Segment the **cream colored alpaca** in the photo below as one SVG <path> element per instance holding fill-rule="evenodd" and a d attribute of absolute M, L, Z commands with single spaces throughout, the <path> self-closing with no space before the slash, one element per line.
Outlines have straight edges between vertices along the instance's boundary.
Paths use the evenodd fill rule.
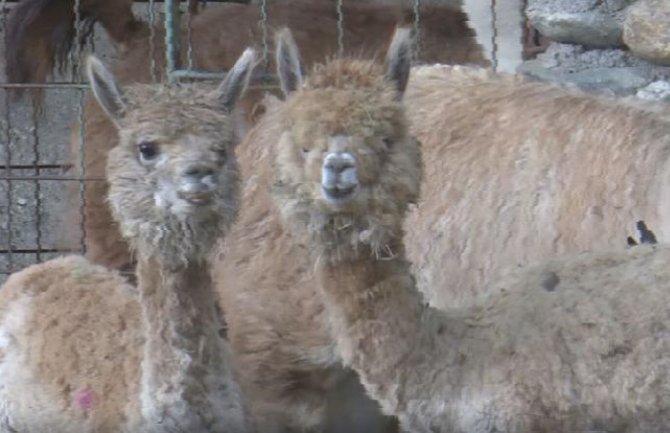
<path fill-rule="evenodd" d="M 280 71 L 284 88 L 290 91 L 282 111 L 282 129 L 277 142 L 273 197 L 284 224 L 303 248 L 310 252 L 333 335 L 344 364 L 356 370 L 369 394 L 380 402 L 386 413 L 398 415 L 405 430 L 413 432 L 486 433 L 564 433 L 582 431 L 661 433 L 670 425 L 670 274 L 670 249 L 643 246 L 620 252 L 577 255 L 557 260 L 510 277 L 489 290 L 491 295 L 468 307 L 446 313 L 427 306 L 417 288 L 405 255 L 402 229 L 408 206 L 418 198 L 422 172 L 419 146 L 410 138 L 401 100 L 409 72 L 409 40 L 401 31 L 389 51 L 389 81 L 372 68 L 363 75 L 359 64 L 343 64 L 335 73 L 301 81 L 297 56 L 291 56 Z"/>
<path fill-rule="evenodd" d="M 30 267 L 11 276 L 0 292 L 0 431 L 28 433 L 126 432 L 249 432 L 244 406 L 231 366 L 229 348 L 219 334 L 221 323 L 214 306 L 216 298 L 209 272 L 208 254 L 216 239 L 224 235 L 236 215 L 239 177 L 234 150 L 236 142 L 229 113 L 246 88 L 256 56 L 251 49 L 244 52 L 222 84 L 214 90 L 189 86 L 135 85 L 122 92 L 111 75 L 96 58 L 89 58 L 87 70 L 95 97 L 119 130 L 119 141 L 109 153 L 107 176 L 110 185 L 109 200 L 115 220 L 138 256 L 138 288 L 130 286 L 120 275 L 77 256 L 64 257 Z"/>
<path fill-rule="evenodd" d="M 519 78 L 480 69 L 439 65 L 415 67 L 404 98 L 412 133 L 421 140 L 425 172 L 418 206 L 412 208 L 404 225 L 406 249 L 420 290 L 438 307 L 447 309 L 464 307 L 488 291 L 507 266 L 512 268 L 568 252 L 623 248 L 636 220 L 645 220 L 662 241 L 667 235 L 670 218 L 667 144 L 670 132 L 667 114 L 615 100 L 557 88 L 547 84 L 527 82 Z M 226 241 L 229 248 L 218 269 L 224 275 L 234 274 L 221 289 L 235 350 L 245 361 L 245 373 L 278 412 L 316 413 L 325 383 L 314 378 L 337 378 L 343 374 L 340 355 L 331 338 L 309 255 L 281 226 L 264 186 L 274 181 L 266 166 L 256 173 L 263 160 L 274 160 L 273 150 L 284 127 L 281 122 L 282 102 L 268 101 L 268 115 L 247 136 L 240 152 L 241 165 L 255 169 L 245 189 L 245 210 Z M 284 390 L 291 389 L 291 401 L 284 402 Z"/>
<path fill-rule="evenodd" d="M 657 113 L 611 98 L 599 97 L 476 68 L 436 65 L 414 68 L 405 99 L 413 132 L 421 141 L 426 170 L 419 205 L 409 216 L 405 225 L 407 251 L 420 288 L 437 307 L 450 308 L 468 304 L 476 294 L 485 293 L 503 270 L 569 252 L 623 248 L 627 235 L 635 233 L 635 222 L 642 219 L 652 228 L 661 242 L 670 242 L 670 122 L 663 112 Z"/>

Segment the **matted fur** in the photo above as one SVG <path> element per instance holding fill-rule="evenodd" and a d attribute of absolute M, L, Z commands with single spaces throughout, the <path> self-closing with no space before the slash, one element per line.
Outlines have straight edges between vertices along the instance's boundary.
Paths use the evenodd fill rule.
<path fill-rule="evenodd" d="M 81 257 L 68 257 L 37 264 L 12 275 L 0 291 L 0 431 L 78 433 L 209 431 L 240 433 L 252 431 L 233 371 L 227 344 L 219 335 L 221 324 L 207 256 L 217 240 L 223 236 L 237 213 L 239 178 L 234 150 L 236 144 L 229 104 L 246 89 L 255 54 L 247 50 L 235 67 L 236 79 L 226 80 L 217 88 L 185 86 L 137 86 L 122 90 L 98 60 L 90 59 L 87 70 L 96 96 L 119 129 L 119 140 L 107 158 L 107 178 L 110 184 L 109 200 L 113 214 L 138 257 L 136 288 L 129 285 L 118 273 L 93 264 Z M 202 184 L 214 189 L 205 205 L 193 205 L 203 199 Z M 150 158 L 142 151 L 151 144 L 155 150 Z"/>
<path fill-rule="evenodd" d="M 250 43 L 261 44 L 260 11 L 258 5 L 226 4 L 211 5 L 191 20 L 194 69 L 228 70 L 244 47 Z M 337 12 L 332 2 L 320 0 L 292 0 L 268 5 L 268 30 L 285 25 L 290 27 L 301 48 L 302 60 L 307 67 L 338 51 Z M 448 7 L 430 5 L 421 7 L 422 49 L 419 60 L 428 62 L 488 64 L 463 13 Z M 103 2 L 90 0 L 91 12 L 108 32 L 120 50 L 120 57 L 112 70 L 121 84 L 151 81 L 149 33 L 145 22 L 134 32 L 117 32 L 110 29 L 123 28 L 132 16 L 128 0 L 107 0 Z M 86 255 L 93 261 L 115 269 L 124 269 L 131 265 L 127 245 L 121 236 L 102 197 L 107 196 L 107 183 L 95 181 L 86 183 L 84 217 Z M 346 3 L 343 7 L 344 19 L 344 47 L 346 53 L 369 54 L 385 44 L 397 21 L 414 22 L 413 11 L 386 6 Z M 95 102 L 89 99 L 84 112 L 84 165 L 86 177 L 104 178 L 107 153 L 117 141 L 116 130 Z M 19 68 L 23 71 L 11 80 L 43 82 L 52 66 L 56 51 L 37 51 L 28 48 L 18 50 L 25 60 L 8 56 L 8 68 Z M 22 24 L 26 18 L 18 9 L 13 12 L 15 26 L 6 43 L 12 47 L 38 46 L 36 41 L 46 44 L 53 37 L 46 26 L 29 27 Z M 52 26 L 66 26 L 65 16 L 74 8 L 74 0 L 39 0 L 60 12 L 34 18 L 49 21 Z M 156 69 L 159 79 L 164 78 L 164 34 L 161 28 L 156 28 L 153 44 Z M 258 104 L 263 94 L 261 90 L 251 90 L 240 104 L 241 112 L 254 117 L 264 109 Z M 76 247 L 75 242 L 79 237 L 76 231 L 80 222 L 79 213 L 75 208 L 68 221 L 73 222 L 63 236 L 63 247 Z M 71 151 L 73 167 L 80 167 L 79 125 L 75 125 L 72 132 Z M 72 182 L 69 200 L 79 202 L 79 186 Z M 182 44 L 182 60 L 186 62 L 187 44 Z M 268 68 L 274 63 L 271 47 Z M 23 61 L 29 61 L 30 67 L 22 68 Z"/>

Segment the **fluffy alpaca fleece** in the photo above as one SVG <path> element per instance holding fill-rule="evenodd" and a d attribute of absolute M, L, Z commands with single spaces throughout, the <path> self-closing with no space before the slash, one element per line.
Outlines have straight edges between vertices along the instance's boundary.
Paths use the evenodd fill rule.
<path fill-rule="evenodd" d="M 360 259 L 325 262 L 318 271 L 333 331 L 344 363 L 357 370 L 368 393 L 380 402 L 386 413 L 396 414 L 407 431 L 471 433 L 515 432 L 565 433 L 579 431 L 638 432 L 665 432 L 670 421 L 670 407 L 667 352 L 670 348 L 667 327 L 670 315 L 664 306 L 669 297 L 670 275 L 667 265 L 670 254 L 668 247 L 658 248 L 643 246 L 617 252 L 584 253 L 554 260 L 507 277 L 490 289 L 489 295 L 465 308 L 445 312 L 425 306 L 399 247 L 393 260 L 379 261 L 371 256 Z"/>
<path fill-rule="evenodd" d="M 327 221 L 309 209 L 304 201 L 295 197 L 292 169 L 303 158 L 301 152 L 293 153 L 290 147 L 276 144 L 287 139 L 285 127 L 302 137 L 315 137 L 319 129 L 334 130 L 355 127 L 346 123 L 350 119 L 357 123 L 360 136 L 370 140 L 367 159 L 372 175 L 376 161 L 374 154 L 389 143 L 374 135 L 383 131 L 389 139 L 408 140 L 407 146 L 416 146 L 415 142 L 405 136 L 406 120 L 395 98 L 396 92 L 383 77 L 381 66 L 362 60 L 335 60 L 314 68 L 308 79 L 309 90 L 283 110 L 285 104 L 270 96 L 267 101 L 267 112 L 237 150 L 244 182 L 240 215 L 221 248 L 221 258 L 215 268 L 218 277 L 231 276 L 230 285 L 222 284 L 218 286 L 229 327 L 229 336 L 237 363 L 245 366 L 242 375 L 243 388 L 251 397 L 256 414 L 261 413 L 266 425 L 282 424 L 294 429 L 305 428 L 318 431 L 333 420 L 362 416 L 360 408 L 353 414 L 336 412 L 337 400 L 361 398 L 357 387 L 347 387 L 358 380 L 351 371 L 342 367 L 323 316 L 322 302 L 315 290 L 313 263 L 303 244 L 297 242 L 281 218 L 282 212 L 295 212 L 332 243 L 345 233 L 334 229 L 354 223 L 358 227 L 376 227 L 367 234 L 370 242 L 381 246 L 390 233 L 382 229 L 386 216 L 396 212 L 394 201 L 387 201 L 374 221 L 352 221 L 343 216 L 339 221 Z M 367 412 L 367 424 L 353 423 L 348 431 L 395 431 L 394 421 L 379 419 L 378 408 L 373 412 Z M 299 181 L 299 195 L 309 196 L 318 185 Z M 282 177 L 275 177 L 274 162 L 281 160 L 288 165 Z M 271 193 L 286 198 L 284 206 L 276 206 L 271 199 Z M 291 52 L 277 52 L 283 60 L 280 64 L 291 63 Z M 318 154 L 315 150 L 310 157 L 318 162 Z M 391 196 L 389 191 L 368 191 Z M 321 138 L 314 146 L 325 146 Z M 358 90 L 352 97 L 349 88 Z M 405 158 L 407 154 L 398 153 L 398 158 Z M 316 164 L 311 170 L 321 170 Z M 341 254 L 350 254 L 345 248 Z"/>
<path fill-rule="evenodd" d="M 383 75 L 352 62 L 330 64 L 336 80 L 313 78 L 301 83 L 297 62 L 288 62 L 295 66 L 284 72 L 288 100 L 279 111 L 272 199 L 296 244 L 309 254 L 333 336 L 344 365 L 355 369 L 368 393 L 379 402 L 386 413 L 398 416 L 405 431 L 467 433 L 513 432 L 518 433 L 593 431 L 626 432 L 665 432 L 670 421 L 670 365 L 668 361 L 670 312 L 664 307 L 670 299 L 670 249 L 644 246 L 615 252 L 571 255 L 511 276 L 489 289 L 489 295 L 468 307 L 445 312 L 426 305 L 412 275 L 403 244 L 403 223 L 410 204 L 418 198 L 423 171 L 418 143 L 410 137 L 398 97 L 386 99 L 384 89 L 393 95 L 390 79 L 386 88 L 373 85 Z M 409 44 L 400 30 L 389 51 L 389 76 L 396 81 L 395 91 L 402 96 L 410 62 L 395 61 Z M 287 41 L 288 52 L 297 50 Z"/>
<path fill-rule="evenodd" d="M 9 17 L 7 45 L 7 74 L 10 82 L 43 82 L 57 60 L 65 60 L 74 35 L 74 0 L 22 0 Z M 133 17 L 130 0 L 81 0 L 81 16 L 87 20 L 99 22 L 108 33 L 118 50 L 119 56 L 112 69 L 122 84 L 152 81 L 150 58 L 154 57 L 158 78 L 164 78 L 164 35 L 161 28 L 156 28 L 154 40 L 150 43 L 148 24 Z M 228 70 L 245 47 L 251 43 L 261 46 L 262 36 L 260 9 L 257 5 L 223 4 L 212 3 L 203 11 L 193 16 L 191 22 L 192 55 L 194 68 L 212 71 Z M 293 0 L 268 5 L 268 30 L 286 25 L 292 28 L 303 50 L 303 59 L 308 66 L 338 51 L 337 12 L 332 2 L 321 0 Z M 422 38 L 421 61 L 448 63 L 487 63 L 463 12 L 450 7 L 429 5 L 421 8 Z M 86 256 L 94 262 L 116 269 L 132 267 L 127 244 L 121 236 L 103 199 L 107 194 L 107 182 L 90 182 L 86 184 L 85 203 Z M 344 48 L 347 53 L 372 53 L 385 43 L 397 21 L 414 22 L 413 10 L 377 5 L 344 3 Z M 84 165 L 86 177 L 102 178 L 108 152 L 117 140 L 116 129 L 93 100 L 88 100 L 84 114 Z M 256 106 L 265 91 L 252 88 L 238 104 L 241 112 L 256 117 Z M 64 246 L 73 246 L 73 240 L 78 239 L 79 213 L 72 213 L 72 224 L 62 237 Z M 71 146 L 73 167 L 80 167 L 79 125 L 74 125 Z M 79 201 L 79 187 L 72 183 L 71 202 Z M 187 65 L 187 44 L 182 44 L 182 64 Z M 272 68 L 273 59 L 271 54 L 267 67 Z M 241 136 L 246 128 L 240 127 Z"/>
<path fill-rule="evenodd" d="M 161 86 L 120 89 L 109 72 L 94 57 L 88 61 L 88 73 L 95 96 L 118 129 L 120 139 L 108 157 L 107 176 L 110 186 L 109 199 L 113 214 L 138 258 L 137 287 L 130 286 L 122 276 L 75 255 L 31 266 L 11 276 L 0 291 L 0 432 L 116 433 L 121 431 L 154 433 L 179 431 L 247 433 L 252 431 L 232 367 L 227 343 L 218 335 L 221 324 L 215 305 L 216 297 L 210 273 L 208 254 L 236 216 L 239 181 L 230 113 L 236 101 L 246 88 L 255 58 L 252 49 L 244 52 L 227 78 L 215 89 L 188 86 L 172 88 Z"/>
<path fill-rule="evenodd" d="M 611 98 L 599 97 L 481 69 L 458 66 L 433 65 L 414 68 L 406 98 L 412 131 L 421 142 L 426 169 L 419 205 L 405 223 L 407 251 L 420 288 L 438 308 L 450 308 L 466 305 L 478 294 L 485 293 L 503 270 L 569 252 L 622 248 L 627 236 L 635 232 L 635 222 L 643 219 L 663 243 L 670 235 L 670 207 L 667 198 L 670 193 L 670 125 L 667 114 L 652 107 L 643 108 Z"/>

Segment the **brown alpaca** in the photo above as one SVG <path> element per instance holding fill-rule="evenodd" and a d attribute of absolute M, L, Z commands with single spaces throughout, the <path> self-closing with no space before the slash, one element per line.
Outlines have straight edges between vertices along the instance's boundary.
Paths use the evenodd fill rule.
<path fill-rule="evenodd" d="M 481 433 L 506 432 L 524 433 L 592 431 L 658 433 L 667 431 L 670 420 L 670 373 L 668 332 L 670 292 L 670 248 L 639 247 L 626 251 L 566 257 L 507 278 L 471 307 L 444 312 L 426 306 L 412 276 L 403 245 L 403 223 L 410 204 L 417 201 L 423 172 L 419 145 L 410 135 L 401 100 L 409 74 L 409 32 L 400 30 L 390 47 L 385 77 L 374 65 L 357 62 L 333 62 L 302 82 L 296 47 L 285 37 L 279 52 L 290 53 L 279 72 L 288 98 L 276 114 L 272 198 L 281 222 L 294 240 L 294 250 L 308 251 L 325 305 L 331 331 L 344 364 L 357 371 L 368 393 L 379 402 L 386 413 L 398 416 L 405 431 L 420 432 Z"/>
<path fill-rule="evenodd" d="M 315 288 L 313 263 L 302 244 L 283 226 L 279 208 L 273 205 L 268 187 L 274 183 L 273 163 L 282 156 L 275 141 L 293 123 L 295 128 L 311 125 L 316 129 L 295 130 L 299 134 L 315 134 L 322 128 L 338 128 L 339 121 L 357 120 L 362 116 L 370 121 L 365 134 L 377 133 L 382 126 L 392 139 L 404 140 L 404 121 L 389 80 L 373 75 L 382 69 L 369 62 L 336 60 L 316 67 L 307 81 L 312 99 L 297 99 L 284 110 L 284 104 L 273 97 L 268 98 L 268 111 L 238 149 L 244 181 L 240 215 L 222 246 L 222 258 L 215 268 L 218 278 L 230 277 L 230 284 L 220 284 L 219 289 L 229 328 L 229 336 L 237 364 L 245 366 L 241 376 L 244 391 L 250 395 L 256 415 L 264 419 L 266 425 L 283 424 L 291 429 L 310 428 L 317 431 L 334 418 L 342 417 L 331 402 L 359 398 L 360 390 L 347 385 L 359 383 L 351 371 L 343 367 L 323 316 L 322 302 Z M 298 111 L 301 106 L 304 114 L 312 111 L 320 116 L 312 123 L 296 122 L 285 113 Z M 285 42 L 280 42 L 277 54 L 280 66 L 290 63 L 297 52 L 288 50 Z M 376 148 L 387 144 L 374 141 L 368 151 L 374 154 Z M 350 80 L 350 86 L 361 91 L 352 95 L 345 88 Z M 372 431 L 370 427 L 358 426 L 349 431 Z M 380 232 L 370 234 L 373 239 L 385 234 Z M 388 122 L 385 116 L 389 116 L 400 125 Z M 318 159 L 316 150 L 307 157 Z M 330 111 L 323 111 L 323 104 L 328 104 Z M 319 187 L 312 184 L 305 184 L 306 188 Z M 285 31 L 282 38 L 291 38 Z M 275 182 L 275 191 L 282 186 Z"/>
<path fill-rule="evenodd" d="M 74 33 L 74 0 L 23 0 L 10 17 L 8 25 L 8 47 L 7 70 L 9 82 L 44 82 L 56 59 L 65 59 Z M 230 68 L 239 53 L 252 41 L 259 46 L 262 40 L 259 8 L 255 5 L 224 4 L 209 7 L 192 19 L 193 66 L 198 69 L 218 70 Z M 149 32 L 147 24 L 136 19 L 132 14 L 130 0 L 82 0 L 82 16 L 99 22 L 107 30 L 119 49 L 120 57 L 113 69 L 121 84 L 151 81 Z M 303 49 L 303 59 L 308 66 L 337 52 L 337 15 L 333 2 L 321 0 L 293 0 L 268 6 L 269 29 L 285 25 L 292 27 Z M 422 9 L 422 43 L 421 60 L 428 62 L 485 64 L 486 61 L 463 12 L 448 7 L 427 6 Z M 85 221 L 87 257 L 95 262 L 118 270 L 129 266 L 128 248 L 118 231 L 104 202 L 107 186 L 105 182 L 91 182 L 86 185 L 85 200 Z M 383 44 L 398 20 L 413 21 L 412 11 L 385 6 L 344 3 L 344 48 L 351 53 L 371 52 Z M 86 177 L 103 177 L 106 155 L 114 141 L 116 130 L 94 101 L 89 100 L 85 108 L 84 164 Z M 161 75 L 164 70 L 164 34 L 157 28 L 153 44 L 157 70 Z M 242 112 L 252 113 L 262 94 L 260 90 L 251 90 L 241 102 Z M 72 142 L 73 166 L 79 168 L 79 126 L 74 126 Z M 72 183 L 71 198 L 72 203 L 79 202 L 79 185 Z M 73 228 L 77 227 L 79 211 L 72 215 Z M 66 233 L 66 246 L 72 246 L 74 240 Z M 186 60 L 186 44 L 182 44 L 182 61 Z"/>
<path fill-rule="evenodd" d="M 666 198 L 670 181 L 667 149 L 670 126 L 667 114 L 656 107 L 635 107 L 623 102 L 525 81 L 517 77 L 471 68 L 438 65 L 414 67 L 404 100 L 412 132 L 421 142 L 425 171 L 419 203 L 411 209 L 406 220 L 404 240 L 418 287 L 437 308 L 452 309 L 470 305 L 479 295 L 488 293 L 503 271 L 570 252 L 623 248 L 636 220 L 645 220 L 660 240 L 667 241 L 670 213 Z M 320 405 L 320 383 L 309 378 L 341 375 L 341 357 L 332 340 L 307 251 L 286 234 L 273 213 L 265 186 L 273 183 L 272 175 L 254 173 L 253 181 L 245 186 L 248 207 L 226 241 L 227 251 L 218 271 L 225 275 L 235 274 L 220 291 L 231 329 L 231 342 L 248 367 L 245 372 L 272 404 L 283 401 L 275 395 L 290 387 L 293 406 Z M 240 154 L 242 166 L 254 171 L 264 159 L 273 160 L 272 151 L 283 129 L 274 113 L 249 132 Z M 268 104 L 271 112 L 280 112 L 282 103 Z"/>
<path fill-rule="evenodd" d="M 670 193 L 670 123 L 666 115 L 610 98 L 594 96 L 487 70 L 457 66 L 436 65 L 415 67 L 405 99 L 413 132 L 422 143 L 426 171 L 419 206 L 409 216 L 405 225 L 407 251 L 420 288 L 438 308 L 451 308 L 466 304 L 476 295 L 485 292 L 504 270 L 568 252 L 617 248 L 623 247 L 627 235 L 634 233 L 636 221 L 643 220 L 652 228 L 661 242 L 670 240 L 670 209 L 667 198 Z"/>
<path fill-rule="evenodd" d="M 228 345 L 219 335 L 220 319 L 214 306 L 216 297 L 210 273 L 208 256 L 217 239 L 226 233 L 237 212 L 239 182 L 231 110 L 245 89 L 256 58 L 252 49 L 245 51 L 221 85 L 217 89 L 189 86 L 137 85 L 121 90 L 112 76 L 96 58 L 90 58 L 86 67 L 95 96 L 120 133 L 108 159 L 109 201 L 114 217 L 138 258 L 137 287 L 132 287 L 120 275 L 75 255 L 32 266 L 12 275 L 0 291 L 0 432 L 172 432 L 176 431 L 245 433 L 251 431 L 231 365 Z"/>

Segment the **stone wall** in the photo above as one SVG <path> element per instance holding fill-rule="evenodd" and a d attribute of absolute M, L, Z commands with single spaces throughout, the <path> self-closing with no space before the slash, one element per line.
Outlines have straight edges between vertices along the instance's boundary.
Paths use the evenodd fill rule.
<path fill-rule="evenodd" d="M 535 59 L 523 63 L 517 70 L 538 79 L 567 83 L 573 83 L 586 90 L 611 93 L 622 96 L 635 95 L 647 99 L 667 99 L 670 95 L 670 40 L 670 1 L 661 0 L 528 0 L 526 15 L 533 26 L 552 41 L 547 50 Z"/>

